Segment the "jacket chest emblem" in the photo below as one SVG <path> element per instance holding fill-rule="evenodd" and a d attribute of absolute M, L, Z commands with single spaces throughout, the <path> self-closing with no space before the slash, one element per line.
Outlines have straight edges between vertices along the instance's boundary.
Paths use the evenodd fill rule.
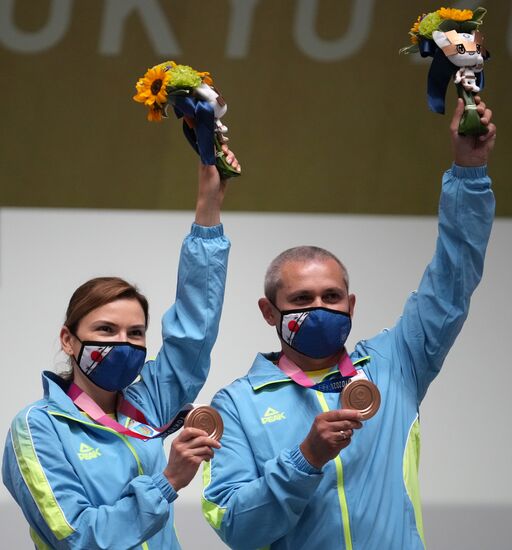
<path fill-rule="evenodd" d="M 102 455 L 98 448 L 95 449 L 87 444 L 81 443 L 79 451 L 77 454 L 81 461 L 85 460 L 89 460 L 97 458 Z"/>
<path fill-rule="evenodd" d="M 261 423 L 264 424 L 271 423 L 282 420 L 286 419 L 284 412 L 280 412 L 275 409 L 271 407 L 268 407 L 263 416 L 261 419 Z"/>

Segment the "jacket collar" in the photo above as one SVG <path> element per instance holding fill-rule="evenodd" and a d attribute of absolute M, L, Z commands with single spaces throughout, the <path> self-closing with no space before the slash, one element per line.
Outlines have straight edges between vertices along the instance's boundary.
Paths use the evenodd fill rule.
<path fill-rule="evenodd" d="M 275 384 L 284 384 L 293 382 L 291 378 L 286 375 L 277 365 L 277 363 L 280 353 L 276 352 L 270 353 L 258 353 L 247 376 L 249 382 L 253 390 L 256 391 L 264 387 Z M 370 361 L 370 356 L 362 356 L 355 352 L 350 355 L 352 362 L 356 368 L 360 368 L 365 364 Z"/>
<path fill-rule="evenodd" d="M 68 415 L 76 418 L 79 420 L 83 420 L 83 416 L 73 402 L 66 393 L 70 383 L 64 380 L 54 372 L 48 371 L 44 371 L 42 374 L 42 380 L 45 400 L 46 400 L 49 411 Z"/>
<path fill-rule="evenodd" d="M 280 353 L 273 352 L 271 353 L 258 353 L 248 374 L 248 379 L 253 390 L 256 391 L 262 387 L 271 384 L 286 383 L 293 382 L 286 374 L 281 371 L 277 365 L 277 363 Z"/>

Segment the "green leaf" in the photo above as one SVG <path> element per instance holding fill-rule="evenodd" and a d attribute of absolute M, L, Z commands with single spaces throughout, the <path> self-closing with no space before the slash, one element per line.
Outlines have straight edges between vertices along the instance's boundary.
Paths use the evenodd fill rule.
<path fill-rule="evenodd" d="M 479 7 L 474 10 L 473 11 L 473 16 L 472 20 L 482 24 L 483 20 L 483 19 L 487 12 L 486 8 L 480 7 Z"/>
<path fill-rule="evenodd" d="M 458 32 L 463 32 L 470 33 L 475 30 L 479 27 L 480 23 L 479 23 L 475 21 L 466 21 L 460 23 L 460 31 Z"/>
<path fill-rule="evenodd" d="M 451 31 L 452 30 L 456 30 L 457 32 L 461 32 L 460 29 L 460 24 L 458 21 L 446 19 L 439 24 L 438 29 L 439 30 L 445 32 Z"/>
<path fill-rule="evenodd" d="M 411 44 L 411 45 L 404 47 L 399 50 L 399 54 L 410 54 L 417 53 L 419 52 L 419 48 L 417 44 Z"/>

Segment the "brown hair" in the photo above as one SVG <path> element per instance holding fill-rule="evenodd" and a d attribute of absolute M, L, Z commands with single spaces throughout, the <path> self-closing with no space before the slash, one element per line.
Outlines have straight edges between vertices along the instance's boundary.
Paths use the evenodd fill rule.
<path fill-rule="evenodd" d="M 145 327 L 147 328 L 149 319 L 148 306 L 148 302 L 144 295 L 141 294 L 135 286 L 118 277 L 99 277 L 91 279 L 76 289 L 71 298 L 67 309 L 64 324 L 72 334 L 75 334 L 81 319 L 94 309 L 120 299 L 136 299 L 141 306 L 144 313 L 145 321 Z"/>
<path fill-rule="evenodd" d="M 88 313 L 97 308 L 120 299 L 136 299 L 142 307 L 145 319 L 145 327 L 147 328 L 149 320 L 149 308 L 147 299 L 138 291 L 137 287 L 118 277 L 99 277 L 91 279 L 76 289 L 69 302 L 64 323 L 71 333 L 75 335 L 80 322 Z M 67 381 L 73 381 L 73 369 L 70 363 L 67 370 L 58 373 L 61 378 Z"/>

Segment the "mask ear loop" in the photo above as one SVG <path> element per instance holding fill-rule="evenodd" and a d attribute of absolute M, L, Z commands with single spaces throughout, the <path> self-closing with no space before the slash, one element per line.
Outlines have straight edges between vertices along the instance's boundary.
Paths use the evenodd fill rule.
<path fill-rule="evenodd" d="M 280 319 L 279 323 L 276 324 L 276 330 L 278 334 L 280 339 L 284 341 L 282 336 L 282 332 L 283 314 L 282 312 L 277 306 L 270 298 L 266 297 L 270 304 L 277 310 L 280 315 Z"/>
<path fill-rule="evenodd" d="M 81 368 L 80 367 L 80 360 L 82 356 L 84 348 L 83 342 L 77 335 L 77 334 L 70 331 L 70 334 L 78 340 L 81 345 L 80 352 L 79 350 L 78 358 L 76 358 L 74 354 L 70 355 L 70 357 L 72 357 L 76 364 L 80 369 L 83 372 Z"/>

